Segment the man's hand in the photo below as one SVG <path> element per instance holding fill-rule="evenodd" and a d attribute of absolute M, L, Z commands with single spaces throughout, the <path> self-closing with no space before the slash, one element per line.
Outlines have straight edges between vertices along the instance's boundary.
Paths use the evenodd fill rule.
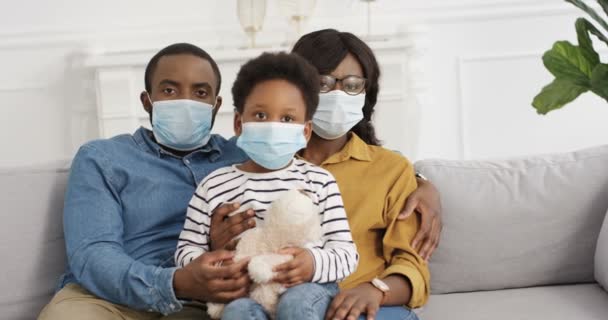
<path fill-rule="evenodd" d="M 247 273 L 248 258 L 235 263 L 232 260 L 235 253 L 224 250 L 217 251 L 209 252 L 203 254 L 183 268 L 176 271 L 174 277 L 173 284 L 176 296 L 180 298 L 187 298 L 209 302 L 217 302 L 224 303 L 247 295 L 249 290 L 250 280 Z"/>
<path fill-rule="evenodd" d="M 236 203 L 232 203 L 230 204 L 225 204 L 215 209 L 212 214 L 210 228 L 210 246 L 212 251 L 220 249 L 234 249 L 237 242 L 233 239 L 248 229 L 255 227 L 254 211 L 252 209 L 230 216 L 234 212 L 239 209 L 240 205 Z"/>
<path fill-rule="evenodd" d="M 314 269 L 314 260 L 312 254 L 309 250 L 301 248 L 284 248 L 277 253 L 282 254 L 293 255 L 294 259 L 274 267 L 273 271 L 278 273 L 273 280 L 274 281 L 282 284 L 287 288 L 292 287 L 305 282 L 309 282 L 312 280 Z"/>
<path fill-rule="evenodd" d="M 421 225 L 411 244 L 412 248 L 418 252 L 422 258 L 428 261 L 439 244 L 441 231 L 443 226 L 441 216 L 441 205 L 439 193 L 435 187 L 428 181 L 418 179 L 418 187 L 408 198 L 404 208 L 398 217 L 399 221 L 406 219 L 416 212 L 420 214 L 421 218 Z"/>
<path fill-rule="evenodd" d="M 364 283 L 352 289 L 342 291 L 334 298 L 326 314 L 325 320 L 341 320 L 345 319 L 350 320 L 357 320 L 361 314 L 366 314 L 368 320 L 373 320 L 380 306 L 383 296 L 382 292 L 369 283 Z"/>

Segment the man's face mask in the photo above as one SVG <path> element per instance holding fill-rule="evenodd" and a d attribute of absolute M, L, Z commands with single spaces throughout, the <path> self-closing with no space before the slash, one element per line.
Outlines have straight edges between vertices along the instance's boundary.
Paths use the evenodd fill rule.
<path fill-rule="evenodd" d="M 157 142 L 162 145 L 178 151 L 191 151 L 206 145 L 210 138 L 212 123 L 213 106 L 209 104 L 197 101 L 186 99 L 181 99 L 177 100 L 167 100 L 152 102 L 152 121 L 153 133 Z"/>

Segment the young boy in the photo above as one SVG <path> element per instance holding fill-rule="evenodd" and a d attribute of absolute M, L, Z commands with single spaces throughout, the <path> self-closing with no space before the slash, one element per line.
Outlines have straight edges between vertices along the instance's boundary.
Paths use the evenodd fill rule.
<path fill-rule="evenodd" d="M 323 234 L 322 240 L 302 248 L 286 248 L 282 253 L 292 254 L 294 259 L 275 268 L 278 274 L 274 280 L 289 288 L 280 298 L 277 308 L 277 317 L 287 319 L 323 319 L 329 304 L 338 291 L 336 283 L 354 272 L 359 261 L 338 187 L 333 176 L 326 170 L 294 157 L 295 153 L 304 148 L 312 133 L 311 120 L 318 103 L 319 77 L 315 68 L 302 58 L 294 54 L 280 53 L 274 54 L 265 53 L 243 65 L 232 88 L 233 99 L 236 110 L 234 124 L 238 145 L 251 159 L 241 164 L 222 168 L 208 175 L 198 187 L 189 205 L 185 224 L 180 236 L 175 257 L 176 265 L 183 267 L 198 256 L 210 250 L 209 241 L 209 226 L 213 210 L 224 203 L 240 203 L 241 210 L 254 210 L 257 224 L 263 224 L 265 214 L 271 203 L 287 190 L 296 189 L 305 191 L 318 206 Z M 244 319 L 253 314 L 257 320 L 268 318 L 259 304 L 247 297 L 230 302 L 224 309 L 222 319 Z"/>

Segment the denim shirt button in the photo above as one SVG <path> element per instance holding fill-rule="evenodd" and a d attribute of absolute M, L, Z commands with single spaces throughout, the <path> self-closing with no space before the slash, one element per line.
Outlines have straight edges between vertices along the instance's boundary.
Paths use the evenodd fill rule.
<path fill-rule="evenodd" d="M 188 165 L 190 164 L 190 160 L 189 159 L 185 159 L 184 162 L 187 166 Z"/>

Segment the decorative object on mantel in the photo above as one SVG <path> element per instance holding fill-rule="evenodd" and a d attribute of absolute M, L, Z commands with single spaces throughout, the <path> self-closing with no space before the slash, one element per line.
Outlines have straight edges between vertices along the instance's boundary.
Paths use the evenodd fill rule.
<path fill-rule="evenodd" d="M 371 6 L 372 2 L 374 2 L 377 0 L 360 0 L 362 1 L 366 3 L 367 3 L 367 24 L 366 37 L 365 35 L 364 39 L 372 39 L 371 24 Z"/>
<path fill-rule="evenodd" d="M 279 6 L 282 15 L 286 17 L 292 30 L 287 37 L 288 44 L 293 44 L 302 34 L 303 28 L 306 22 L 313 12 L 316 4 L 316 0 L 278 0 Z"/>
<path fill-rule="evenodd" d="M 608 101 L 608 64 L 601 63 L 599 55 L 592 45 L 591 34 L 608 46 L 608 37 L 603 32 L 608 32 L 608 22 L 582 0 L 565 0 L 584 11 L 602 27 L 603 31 L 598 30 L 590 21 L 584 18 L 578 18 L 575 24 L 578 41 L 578 46 L 574 45 L 568 41 L 556 41 L 551 50 L 547 51 L 543 56 L 544 66 L 556 77 L 551 84 L 545 86 L 542 90 L 534 99 L 532 104 L 539 114 L 544 114 L 560 108 L 576 99 L 580 94 L 589 91 Z M 597 0 L 606 15 L 608 13 L 608 0 Z"/>
<path fill-rule="evenodd" d="M 237 0 L 237 12 L 240 24 L 249 38 L 249 48 L 256 48 L 256 33 L 262 29 L 266 12 L 266 0 Z"/>

